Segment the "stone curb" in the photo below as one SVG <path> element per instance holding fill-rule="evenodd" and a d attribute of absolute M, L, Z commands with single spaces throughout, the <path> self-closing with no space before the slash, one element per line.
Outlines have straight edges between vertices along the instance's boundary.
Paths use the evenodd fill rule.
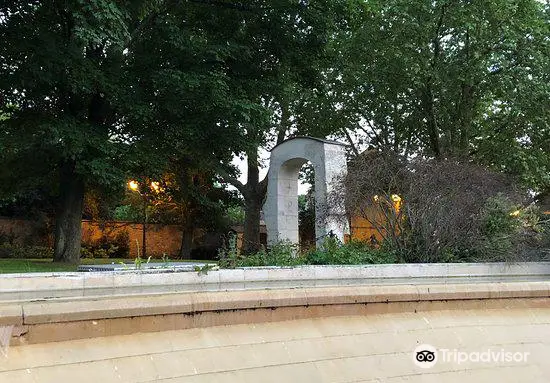
<path fill-rule="evenodd" d="M 469 282 L 550 280 L 550 262 L 531 263 L 430 264 L 363 265 L 359 266 L 316 266 L 244 268 L 209 271 L 206 275 L 193 272 L 126 271 L 83 273 L 59 273 L 7 274 L 0 277 L 0 302 L 37 300 L 36 299 L 87 297 L 179 292 L 282 288 L 394 284 L 453 284 L 459 281 Z"/>
<path fill-rule="evenodd" d="M 412 285 L 386 286 L 350 286 L 289 289 L 228 291 L 168 294 L 152 296 L 65 301 L 32 302 L 15 305 L 0 306 L 0 324 L 29 325 L 90 320 L 172 314 L 191 314 L 201 312 L 303 306 L 357 304 L 403 302 L 516 298 L 550 298 L 550 282 L 519 282 L 517 283 L 488 283 L 433 285 L 416 286 Z"/>

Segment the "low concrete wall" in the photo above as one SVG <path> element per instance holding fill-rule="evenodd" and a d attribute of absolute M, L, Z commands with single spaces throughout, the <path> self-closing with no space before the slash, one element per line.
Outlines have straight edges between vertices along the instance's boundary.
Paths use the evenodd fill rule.
<path fill-rule="evenodd" d="M 472 301 L 458 309 L 450 310 L 438 302 L 433 304 L 430 311 L 378 312 L 376 308 L 394 307 L 390 304 L 355 305 L 353 315 L 346 315 L 343 309 L 338 316 L 318 317 L 326 312 L 311 308 L 302 308 L 302 313 L 312 316 L 301 319 L 293 318 L 291 309 L 268 310 L 180 317 L 195 320 L 198 328 L 93 338 L 8 348 L 7 356 L 0 359 L 0 383 L 55 383 L 76 381 L 80 383 L 136 383 L 171 382 L 200 383 L 221 382 L 228 383 L 257 382 L 266 383 L 343 382 L 426 383 L 485 383 L 489 382 L 508 383 L 526 382 L 546 383 L 550 382 L 550 307 L 535 307 L 533 300 L 514 300 L 513 304 L 499 300 L 500 307 L 495 307 L 491 301 Z M 491 363 L 470 361 L 445 360 L 442 349 L 499 353 L 503 349 L 509 354 L 520 353 L 521 361 L 495 360 Z M 428 369 L 417 366 L 414 350 L 421 343 L 431 345 L 438 350 L 437 364 Z M 249 324 L 261 313 L 290 318 L 284 321 Z M 227 326 L 206 327 L 208 318 L 229 318 L 235 321 Z M 124 318 L 130 328 L 146 324 L 131 318 Z M 157 324 L 167 324 L 171 321 L 166 317 Z M 67 325 L 64 335 L 74 329 Z M 95 327 L 105 327 L 99 323 Z"/>
<path fill-rule="evenodd" d="M 509 263 L 418 264 L 371 265 L 351 266 L 307 266 L 283 268 L 279 267 L 263 267 L 213 270 L 204 275 L 194 272 L 175 272 L 169 269 L 88 273 L 54 273 L 6 274 L 0 277 L 0 302 L 79 297 L 133 295 L 161 293 L 253 289 L 313 287 L 364 285 L 415 284 L 438 284 L 484 282 L 541 281 L 550 281 L 550 262 L 538 262 L 536 263 Z"/>
<path fill-rule="evenodd" d="M 518 282 L 514 283 L 491 283 L 435 285 L 365 286 L 258 290 L 248 291 L 181 293 L 150 296 L 16 303 L 0 305 L 0 326 L 11 327 L 12 334 L 11 345 L 53 342 L 87 338 L 184 329 L 190 328 L 279 321 L 293 319 L 348 315 L 368 315 L 392 312 L 416 312 L 438 310 L 461 310 L 515 307 L 548 307 L 550 302 L 550 282 Z"/>
<path fill-rule="evenodd" d="M 442 381 L 515 382 L 522 380 L 548 382 L 550 378 L 547 358 L 550 347 L 550 283 L 548 262 L 518 264 L 480 264 L 380 265 L 348 267 L 316 266 L 289 268 L 257 268 L 211 271 L 206 276 L 193 272 L 160 272 L 156 271 L 8 275 L 0 278 L 0 291 L 5 302 L 0 302 L 0 348 L 7 356 L 0 365 L 0 382 L 59 382 L 69 379 L 90 382 L 219 381 L 332 381 L 393 381 L 438 382 Z M 485 365 L 440 363 L 427 373 L 414 365 L 412 350 L 420 343 L 467 350 L 503 349 L 531 354 L 527 363 Z"/>

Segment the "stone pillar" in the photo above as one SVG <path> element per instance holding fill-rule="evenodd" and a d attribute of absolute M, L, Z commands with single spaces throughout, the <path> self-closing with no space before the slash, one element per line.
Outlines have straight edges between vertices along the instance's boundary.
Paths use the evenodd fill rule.
<path fill-rule="evenodd" d="M 275 147 L 271 152 L 267 196 L 264 206 L 264 215 L 267 228 L 268 243 L 272 244 L 281 241 L 289 241 L 297 244 L 299 240 L 298 229 L 298 176 L 300 169 L 307 161 L 311 162 L 315 171 L 316 229 L 317 246 L 321 245 L 327 235 L 331 232 L 342 241 L 349 230 L 345 213 L 336 207 L 327 205 L 327 197 L 340 176 L 346 173 L 347 167 L 345 152 L 345 146 L 341 143 L 306 137 L 296 137 L 283 142 Z"/>

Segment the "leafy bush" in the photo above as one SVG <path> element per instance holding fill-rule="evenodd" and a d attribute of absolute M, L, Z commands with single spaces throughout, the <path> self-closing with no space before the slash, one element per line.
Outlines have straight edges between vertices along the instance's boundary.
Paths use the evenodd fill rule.
<path fill-rule="evenodd" d="M 397 261 L 395 254 L 379 249 L 374 249 L 365 243 L 357 241 L 353 241 L 343 245 L 341 245 L 329 238 L 325 243 L 322 249 L 315 249 L 305 254 L 305 263 L 316 265 L 348 265 L 369 264 L 396 263 Z"/>
<path fill-rule="evenodd" d="M 91 243 L 83 243 L 81 249 L 81 257 L 88 258 L 128 258 L 130 249 L 130 237 L 128 231 L 125 230 L 117 233 L 113 236 L 104 233 L 99 240 Z"/>
<path fill-rule="evenodd" d="M 115 208 L 114 211 L 113 218 L 118 221 L 139 222 L 143 222 L 143 214 L 142 209 L 139 209 L 132 205 L 123 205 Z"/>
<path fill-rule="evenodd" d="M 372 151 L 355 159 L 347 175 L 331 198 L 334 203 L 345 203 L 346 210 L 368 221 L 378 232 L 383 239 L 380 248 L 383 252 L 397 255 L 400 262 L 435 262 L 496 261 L 524 260 L 528 252 L 531 260 L 542 259 L 544 251 L 538 249 L 539 259 L 528 239 L 533 239 L 536 229 L 519 213 L 520 207 L 528 202 L 527 193 L 521 191 L 510 177 L 466 161 L 455 159 L 438 160 L 418 158 L 411 161 L 390 152 L 376 152 Z"/>
<path fill-rule="evenodd" d="M 303 257 L 299 256 L 297 246 L 289 243 L 284 242 L 274 245 L 268 250 L 263 249 L 256 253 L 245 256 L 240 254 L 237 245 L 237 235 L 231 234 L 228 239 L 227 245 L 221 248 L 219 252 L 219 266 L 223 268 L 248 267 L 251 266 L 289 266 L 303 264 Z"/>
<path fill-rule="evenodd" d="M 228 219 L 229 219 L 230 224 L 235 225 L 240 225 L 244 224 L 245 216 L 245 212 L 243 207 L 241 206 L 228 206 L 226 210 L 226 214 Z"/>
<path fill-rule="evenodd" d="M 97 258 L 115 258 L 118 251 L 117 247 L 111 244 L 109 247 L 96 247 L 90 246 L 90 247 L 82 245 L 81 249 L 81 258 L 88 258 L 92 259 Z"/>
<path fill-rule="evenodd" d="M 220 267 L 225 268 L 261 266 L 290 266 L 305 265 L 309 264 L 314 265 L 352 265 L 386 263 L 395 263 L 397 259 L 394 254 L 371 248 L 366 244 L 359 242 L 352 242 L 345 244 L 341 244 L 335 240 L 328 238 L 321 249 L 311 250 L 304 253 L 299 253 L 298 246 L 287 242 L 283 242 L 273 245 L 269 250 L 262 250 L 254 254 L 246 256 L 240 255 L 236 248 L 236 242 L 231 242 L 229 247 L 220 251 Z"/>
<path fill-rule="evenodd" d="M 269 250 L 263 249 L 256 253 L 240 258 L 239 266 L 243 267 L 256 266 L 294 266 L 304 264 L 304 258 L 298 253 L 298 246 L 287 242 L 282 242 L 272 246 Z"/>
<path fill-rule="evenodd" d="M 227 239 L 227 243 L 224 242 L 223 246 L 219 250 L 218 254 L 220 267 L 225 268 L 236 268 L 241 259 L 237 243 L 237 235 L 233 233 L 230 233 Z"/>
<path fill-rule="evenodd" d="M 480 235 L 476 242 L 472 247 L 471 255 L 468 260 L 477 261 L 505 261 L 515 257 L 519 250 L 516 245 L 519 238 L 519 233 L 520 223 L 518 206 L 505 197 L 500 195 L 488 199 L 480 214 Z M 517 215 L 513 212 L 518 212 Z"/>
<path fill-rule="evenodd" d="M 46 259 L 53 258 L 53 249 L 48 247 L 42 246 L 29 246 L 14 244 L 6 243 L 2 243 L 0 246 L 0 258 L 6 258 L 29 259 Z"/>
<path fill-rule="evenodd" d="M 117 258 L 128 258 L 130 251 L 130 236 L 128 231 L 124 230 L 117 233 L 114 237 L 112 243 L 117 249 L 113 256 Z"/>

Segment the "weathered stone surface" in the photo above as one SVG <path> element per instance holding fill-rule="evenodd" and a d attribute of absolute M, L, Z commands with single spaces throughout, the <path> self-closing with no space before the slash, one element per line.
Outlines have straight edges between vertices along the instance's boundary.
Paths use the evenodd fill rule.
<path fill-rule="evenodd" d="M 322 244 L 326 236 L 331 232 L 343 242 L 345 234 L 349 233 L 347 220 L 343 210 L 327 202 L 327 198 L 333 190 L 340 176 L 344 175 L 347 170 L 347 165 L 345 145 L 336 142 L 307 137 L 296 137 L 283 142 L 272 149 L 270 157 L 270 164 L 268 176 L 268 188 L 266 200 L 263 208 L 264 212 L 268 239 L 268 243 L 275 243 L 281 241 L 299 242 L 298 227 L 298 174 L 303 164 L 310 161 L 315 171 L 316 231 L 317 245 Z"/>
<path fill-rule="evenodd" d="M 150 382 L 162 380 L 168 382 L 349 382 L 353 381 L 382 382 L 523 382 L 549 382 L 550 366 L 546 361 L 550 351 L 550 307 L 531 307 L 532 300 L 514 300 L 510 307 L 503 300 L 495 299 L 499 307 L 485 308 L 456 309 L 455 302 L 446 302 L 439 310 L 378 313 L 358 311 L 353 315 L 323 317 L 314 312 L 315 317 L 267 323 L 254 323 L 241 320 L 241 324 L 114 336 L 11 347 L 0 365 L 0 382 L 54 382 L 76 380 L 80 383 L 93 382 Z M 432 345 L 438 349 L 454 349 L 465 352 L 483 352 L 487 350 L 529 354 L 523 361 L 461 362 L 439 360 L 431 369 L 421 369 L 413 363 L 413 350 L 421 343 Z M 135 326 L 134 322 L 120 322 L 118 326 Z"/>
<path fill-rule="evenodd" d="M 330 266 L 313 266 L 246 268 L 227 270 L 211 270 L 206 275 L 193 272 L 126 271 L 121 272 L 63 273 L 12 274 L 0 276 L 0 303 L 46 299 L 88 297 L 123 296 L 155 294 L 163 294 L 173 292 L 200 292 L 205 291 L 280 288 L 321 287 L 337 286 L 414 284 L 419 286 L 467 283 L 493 283 L 493 296 L 502 296 L 501 287 L 510 282 L 530 282 L 550 280 L 550 262 L 527 263 L 502 263 L 476 264 L 406 264 L 384 265 Z M 526 296 L 531 296 L 529 292 L 525 292 Z"/>

